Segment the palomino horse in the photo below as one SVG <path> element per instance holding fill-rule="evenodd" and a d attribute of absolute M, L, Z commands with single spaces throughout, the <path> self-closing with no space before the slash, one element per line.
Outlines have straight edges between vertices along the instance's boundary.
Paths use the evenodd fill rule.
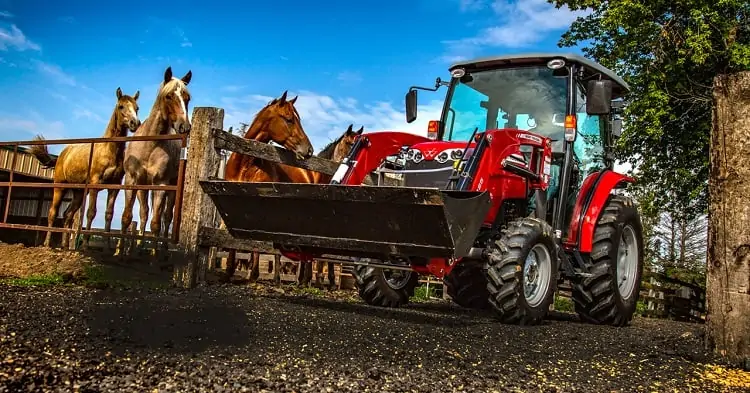
<path fill-rule="evenodd" d="M 302 126 L 299 114 L 294 106 L 297 96 L 287 101 L 287 91 L 285 91 L 280 98 L 273 100 L 262 109 L 258 113 L 243 137 L 252 140 L 263 143 L 268 143 L 272 141 L 292 151 L 300 159 L 306 159 L 312 156 L 314 152 L 313 147 Z M 277 164 L 255 157 L 236 153 L 232 153 L 226 162 L 224 178 L 229 181 L 246 182 L 267 182 L 284 181 L 279 180 L 283 174 Z M 229 250 L 227 261 L 227 281 L 233 276 L 236 268 L 236 250 Z M 276 258 L 275 276 L 279 274 L 280 258 Z"/>
<path fill-rule="evenodd" d="M 275 166 L 274 172 L 277 181 L 300 183 L 329 183 L 333 176 L 310 170 L 277 163 L 269 163 Z M 341 135 L 321 150 L 318 157 L 340 162 L 348 155 L 357 136 L 363 132 L 364 126 L 356 131 L 352 130 L 353 125 L 349 125 L 348 129 Z M 298 284 L 307 286 L 312 277 L 312 261 L 300 261 L 298 271 Z M 252 251 L 252 263 L 250 269 L 250 280 L 256 280 L 259 276 L 259 260 L 260 254 Z M 227 259 L 227 272 L 229 277 L 234 274 L 235 254 L 231 250 Z M 274 280 L 277 286 L 280 282 L 280 256 L 276 255 L 274 263 Z M 328 262 L 328 277 L 331 290 L 335 285 L 335 279 L 333 263 Z M 318 262 L 318 276 L 316 280 L 318 285 L 322 286 L 322 272 L 323 266 L 322 262 Z"/>
<path fill-rule="evenodd" d="M 124 152 L 125 185 L 175 185 L 177 181 L 181 140 L 157 140 L 153 141 L 131 141 Z M 177 133 L 186 135 L 191 129 L 190 115 L 188 111 L 191 96 L 187 87 L 192 77 L 191 71 L 179 79 L 173 76 L 171 67 L 167 67 L 156 98 L 148 117 L 136 131 L 134 136 L 151 136 Z M 154 236 L 167 236 L 172 219 L 175 200 L 175 191 L 152 191 L 151 199 L 153 212 L 150 228 Z M 134 190 L 125 190 L 125 204 L 121 222 L 121 232 L 125 235 L 132 221 L 132 212 L 135 199 Z M 140 235 L 144 235 L 149 211 L 147 190 L 136 190 L 140 208 Z M 117 252 L 124 257 L 123 237 L 118 243 Z M 165 225 L 162 229 L 162 215 Z"/>
<path fill-rule="evenodd" d="M 57 158 L 50 157 L 46 145 L 33 145 L 30 152 L 46 167 L 54 167 L 54 183 L 82 184 L 88 179 L 88 184 L 120 184 L 123 176 L 123 156 L 126 142 L 102 142 L 94 144 L 92 157 L 90 144 L 76 144 L 65 147 Z M 126 136 L 128 130 L 135 131 L 141 124 L 138 118 L 138 104 L 139 90 L 132 96 L 124 95 L 119 87 L 116 91 L 117 102 L 103 136 L 105 138 Z M 64 228 L 72 228 L 73 215 L 81 208 L 84 196 L 82 189 L 73 189 L 73 200 L 64 213 Z M 67 188 L 54 188 L 53 198 L 48 214 L 48 226 L 52 227 L 64 194 Z M 120 190 L 110 189 L 107 196 L 107 203 L 105 215 L 105 232 L 110 230 L 115 201 Z M 89 201 L 86 230 L 90 230 L 91 223 L 96 214 L 96 200 L 100 189 L 89 190 Z M 67 248 L 70 235 L 62 234 L 62 247 Z M 44 245 L 49 248 L 51 239 L 51 232 L 47 232 Z M 41 140 L 43 136 L 38 136 L 34 139 Z M 85 240 L 88 244 L 88 235 Z"/>

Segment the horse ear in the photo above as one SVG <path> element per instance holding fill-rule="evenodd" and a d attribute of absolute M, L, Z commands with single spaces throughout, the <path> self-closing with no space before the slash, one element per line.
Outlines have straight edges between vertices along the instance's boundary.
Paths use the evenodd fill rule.
<path fill-rule="evenodd" d="M 120 87 L 118 87 L 116 91 L 116 96 L 118 100 L 123 96 L 122 91 Z"/>
<path fill-rule="evenodd" d="M 180 79 L 187 85 L 190 83 L 192 76 L 192 71 L 190 70 L 186 73 L 187 74 Z"/>
<path fill-rule="evenodd" d="M 282 95 L 279 100 L 279 104 L 284 104 L 286 101 L 287 95 L 287 91 L 285 91 Z"/>
<path fill-rule="evenodd" d="M 356 134 L 359 135 L 363 133 L 364 127 L 363 125 L 359 130 L 357 130 Z"/>
<path fill-rule="evenodd" d="M 134 101 L 137 101 L 139 97 L 139 90 L 137 90 L 135 94 L 133 96 Z"/>
<path fill-rule="evenodd" d="M 173 76 L 171 66 L 168 66 L 166 70 L 164 76 L 164 82 L 167 83 L 171 80 Z"/>
<path fill-rule="evenodd" d="M 350 124 L 347 129 L 346 132 L 347 135 L 350 135 L 353 131 L 353 124 Z"/>
<path fill-rule="evenodd" d="M 296 101 L 298 97 L 299 96 L 296 96 L 287 102 L 291 103 L 293 106 Z"/>

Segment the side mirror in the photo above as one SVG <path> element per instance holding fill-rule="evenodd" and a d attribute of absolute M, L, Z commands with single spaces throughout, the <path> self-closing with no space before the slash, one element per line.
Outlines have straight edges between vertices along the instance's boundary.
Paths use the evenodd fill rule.
<path fill-rule="evenodd" d="M 605 115 L 611 112 L 612 82 L 609 80 L 592 80 L 587 83 L 586 109 L 587 115 Z"/>
<path fill-rule="evenodd" d="M 613 119 L 611 124 L 613 137 L 618 138 L 621 136 L 622 132 L 622 119 Z"/>
<path fill-rule="evenodd" d="M 405 97 L 405 101 L 406 119 L 407 123 L 411 123 L 416 120 L 417 116 L 417 90 L 410 90 Z"/>

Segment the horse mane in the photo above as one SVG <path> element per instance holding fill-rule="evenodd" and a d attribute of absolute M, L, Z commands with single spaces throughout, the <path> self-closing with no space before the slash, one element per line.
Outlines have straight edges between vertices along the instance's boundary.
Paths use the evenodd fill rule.
<path fill-rule="evenodd" d="M 330 161 L 333 157 L 336 147 L 341 140 L 344 136 L 342 133 L 339 137 L 334 140 L 333 140 L 320 151 L 317 156 L 320 158 L 329 159 Z"/>

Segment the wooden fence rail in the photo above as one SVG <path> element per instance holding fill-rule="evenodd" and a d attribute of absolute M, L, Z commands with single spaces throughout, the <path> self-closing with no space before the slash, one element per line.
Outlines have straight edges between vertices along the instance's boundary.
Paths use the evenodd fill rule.
<path fill-rule="evenodd" d="M 241 251 L 257 251 L 263 254 L 280 254 L 271 243 L 236 239 L 227 231 L 220 228 L 221 219 L 212 201 L 202 190 L 199 180 L 220 179 L 220 167 L 222 163 L 222 150 L 259 157 L 269 161 L 312 170 L 330 175 L 334 174 L 338 166 L 335 162 L 317 157 L 300 160 L 293 154 L 285 149 L 239 137 L 223 130 L 224 111 L 220 108 L 208 107 L 196 107 L 193 112 L 193 125 L 190 133 L 184 182 L 182 217 L 178 245 L 183 254 L 182 260 L 175 263 L 173 281 L 178 285 L 188 288 L 205 282 L 207 269 L 212 258 L 212 249 L 231 249 Z"/>

